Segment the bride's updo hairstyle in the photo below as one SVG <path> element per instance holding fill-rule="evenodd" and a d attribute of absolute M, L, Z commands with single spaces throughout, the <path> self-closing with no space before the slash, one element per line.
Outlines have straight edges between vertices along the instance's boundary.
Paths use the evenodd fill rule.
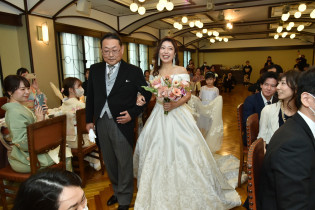
<path fill-rule="evenodd" d="M 165 41 L 167 41 L 171 42 L 174 47 L 175 53 L 175 64 L 177 65 L 179 64 L 178 53 L 178 49 L 176 41 L 172 38 L 168 37 L 164 37 L 159 43 L 156 49 L 156 51 L 154 57 L 155 61 L 154 65 L 153 76 L 157 76 L 159 74 L 159 70 L 161 66 L 161 62 L 159 62 L 158 63 L 159 57 L 159 52 L 162 45 Z M 160 65 L 158 64 L 160 63 Z"/>

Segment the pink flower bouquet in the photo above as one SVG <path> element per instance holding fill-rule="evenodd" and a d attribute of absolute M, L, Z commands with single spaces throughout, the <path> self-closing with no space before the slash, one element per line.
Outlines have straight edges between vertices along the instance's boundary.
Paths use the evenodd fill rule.
<path fill-rule="evenodd" d="M 150 81 L 151 87 L 143 86 L 142 87 L 147 91 L 149 91 L 156 95 L 157 98 L 164 101 L 164 102 L 177 101 L 181 98 L 186 95 L 189 90 L 190 92 L 190 86 L 189 82 L 185 80 L 181 80 L 173 79 L 172 77 L 168 76 L 163 77 L 159 76 L 157 76 L 152 80 Z M 168 115 L 168 111 L 164 111 L 164 114 Z"/>

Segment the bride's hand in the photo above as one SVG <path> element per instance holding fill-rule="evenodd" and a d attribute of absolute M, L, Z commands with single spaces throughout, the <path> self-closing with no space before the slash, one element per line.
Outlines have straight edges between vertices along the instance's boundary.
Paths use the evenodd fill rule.
<path fill-rule="evenodd" d="M 139 106 L 143 106 L 146 102 L 144 96 L 140 94 L 139 96 L 138 94 L 136 105 Z"/>
<path fill-rule="evenodd" d="M 176 108 L 176 102 L 174 101 L 170 101 L 172 102 L 164 102 L 163 105 L 164 111 L 170 111 L 175 108 Z"/>

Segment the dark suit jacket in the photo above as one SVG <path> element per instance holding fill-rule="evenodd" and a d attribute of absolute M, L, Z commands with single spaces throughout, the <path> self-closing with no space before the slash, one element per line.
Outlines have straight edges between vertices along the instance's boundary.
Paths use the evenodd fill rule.
<path fill-rule="evenodd" d="M 260 120 L 260 115 L 262 110 L 265 106 L 263 99 L 261 95 L 261 92 L 258 93 L 254 94 L 247 97 L 244 102 L 243 113 L 242 123 L 243 125 L 243 133 L 244 131 L 243 140 L 245 146 L 246 144 L 246 124 L 247 118 L 251 115 L 257 112 Z M 272 103 L 276 103 L 278 101 L 276 97 L 274 96 L 272 100 Z"/>
<path fill-rule="evenodd" d="M 143 111 L 143 107 L 136 106 L 137 93 L 140 92 L 146 99 L 146 101 L 150 101 L 151 93 L 144 90 L 141 86 L 148 86 L 143 76 L 143 74 L 140 68 L 125 62 L 121 60 L 119 71 L 113 87 L 109 95 L 107 95 L 106 88 L 105 74 L 106 72 L 106 63 L 104 62 L 93 64 L 90 68 L 86 106 L 86 123 L 91 123 L 95 121 L 95 125 L 99 117 L 107 99 L 108 101 L 108 105 L 112 115 L 120 130 L 128 140 L 131 145 L 133 145 L 135 118 Z M 118 124 L 115 119 L 120 116 L 120 112 L 127 110 L 133 120 L 125 124 Z"/>
<path fill-rule="evenodd" d="M 294 210 L 315 210 L 315 139 L 309 127 L 301 116 L 297 113 L 276 131 L 269 144 L 263 163 L 259 187 L 260 187 L 258 199 L 259 209 L 273 210 L 277 209 Z"/>

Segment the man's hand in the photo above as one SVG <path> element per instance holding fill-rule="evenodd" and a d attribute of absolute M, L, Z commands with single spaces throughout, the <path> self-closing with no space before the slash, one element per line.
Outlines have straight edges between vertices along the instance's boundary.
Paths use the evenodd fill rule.
<path fill-rule="evenodd" d="M 136 105 L 138 106 L 142 106 L 146 103 L 145 98 L 143 95 L 138 95 Z"/>
<path fill-rule="evenodd" d="M 86 127 L 87 132 L 89 132 L 90 129 L 94 129 L 94 124 L 92 123 L 88 123 L 87 122 Z"/>
<path fill-rule="evenodd" d="M 129 123 L 127 122 L 131 121 L 131 117 L 128 112 L 129 111 L 124 111 L 119 113 L 124 116 L 120 116 L 116 118 L 118 123 L 122 124 Z"/>

